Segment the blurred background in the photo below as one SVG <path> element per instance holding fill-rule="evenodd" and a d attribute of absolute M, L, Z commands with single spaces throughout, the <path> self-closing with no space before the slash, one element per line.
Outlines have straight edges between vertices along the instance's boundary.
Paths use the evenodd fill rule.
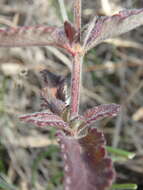
<path fill-rule="evenodd" d="M 19 115 L 40 110 L 40 98 L 39 94 L 41 87 L 40 75 L 39 73 L 42 69 L 46 69 L 55 74 L 69 77 L 71 66 L 70 57 L 61 50 L 50 47 L 29 47 L 25 48 L 0 48 L 0 177 L 0 183 L 3 178 L 9 183 L 11 189 L 30 190 L 61 190 L 63 181 L 62 161 L 60 155 L 60 151 L 55 138 L 55 130 L 39 129 L 32 125 L 21 123 L 18 118 Z M 83 72 L 83 85 L 81 93 L 81 113 L 87 108 L 100 104 L 109 103 L 117 103 L 122 105 L 122 110 L 118 117 L 111 120 L 105 119 L 95 124 L 104 131 L 108 145 L 114 148 L 119 148 L 136 154 L 133 159 L 127 159 L 122 156 L 112 155 L 115 162 L 115 166 L 117 173 L 117 183 L 134 183 L 138 184 L 138 190 L 143 189 L 143 26 L 135 30 L 116 38 L 103 43 L 99 45 L 88 53 L 84 59 Z M 62 20 L 59 7 L 58 0 L 0 0 L 0 27 L 22 26 L 27 25 L 44 24 L 62 26 Z M 84 25 L 97 14 L 100 15 L 111 15 L 125 8 L 139 8 L 143 7 L 143 1 L 131 0 L 83 0 L 83 17 L 82 24 Z M 72 0 L 65 0 L 65 4 L 69 18 L 72 20 Z"/>

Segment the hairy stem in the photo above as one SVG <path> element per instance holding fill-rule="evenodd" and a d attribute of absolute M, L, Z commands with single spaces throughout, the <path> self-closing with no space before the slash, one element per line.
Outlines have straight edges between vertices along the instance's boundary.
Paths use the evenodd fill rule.
<path fill-rule="evenodd" d="M 72 78 L 71 85 L 71 119 L 72 119 L 78 116 L 79 109 L 80 93 L 81 81 L 82 67 L 83 55 L 79 54 L 81 53 L 76 53 L 73 60 Z"/>
<path fill-rule="evenodd" d="M 74 24 L 76 29 L 79 33 L 80 35 L 81 29 L 81 0 L 74 0 Z"/>

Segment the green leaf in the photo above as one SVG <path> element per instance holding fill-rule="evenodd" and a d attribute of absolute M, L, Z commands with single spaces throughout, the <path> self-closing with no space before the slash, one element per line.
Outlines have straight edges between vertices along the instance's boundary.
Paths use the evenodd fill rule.
<path fill-rule="evenodd" d="M 106 146 L 106 148 L 108 152 L 113 154 L 119 157 L 122 157 L 126 159 L 133 159 L 135 157 L 135 153 L 129 152 L 121 149 L 115 148 L 108 146 Z"/>
<path fill-rule="evenodd" d="M 111 188 L 113 190 L 117 190 L 115 189 L 119 190 L 117 189 L 126 190 L 135 190 L 139 187 L 135 184 L 113 184 Z"/>

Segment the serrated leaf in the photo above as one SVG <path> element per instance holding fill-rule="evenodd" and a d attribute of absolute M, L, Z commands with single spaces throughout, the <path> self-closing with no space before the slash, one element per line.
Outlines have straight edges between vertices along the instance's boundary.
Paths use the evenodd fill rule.
<path fill-rule="evenodd" d="M 119 12 L 119 13 L 109 17 L 95 17 L 85 32 L 85 36 L 86 35 L 84 44 L 86 51 L 87 51 L 93 47 L 100 43 L 104 40 L 120 35 L 136 28 L 137 27 L 141 26 L 143 23 L 143 9 L 132 9 L 130 10 L 124 10 Z"/>
<path fill-rule="evenodd" d="M 67 38 L 63 27 L 45 26 L 26 26 L 24 27 L 8 28 L 6 29 L 0 28 L 0 47 L 17 47 L 36 46 L 48 46 L 48 45 L 52 46 L 56 46 L 68 49 L 69 48 L 69 42 Z"/>
<path fill-rule="evenodd" d="M 96 121 L 102 119 L 106 117 L 113 117 L 117 115 L 120 110 L 120 105 L 114 104 L 102 104 L 104 105 L 100 105 L 92 108 L 88 110 L 84 113 L 84 116 L 86 120 L 87 125 L 90 125 Z"/>
<path fill-rule="evenodd" d="M 88 135 L 84 137 L 79 139 L 75 139 L 74 137 L 69 137 L 64 135 L 64 133 L 60 132 L 58 134 L 58 141 L 59 141 L 64 161 L 64 168 L 65 174 L 64 185 L 64 189 L 73 190 L 81 190 L 79 189 L 86 190 L 104 190 L 110 187 L 114 179 L 115 175 L 113 168 L 111 159 L 107 157 L 104 145 L 105 145 L 105 140 L 102 132 L 100 132 L 96 129 L 89 129 L 88 131 Z"/>
<path fill-rule="evenodd" d="M 39 112 L 28 114 L 23 115 L 19 117 L 20 119 L 21 120 L 27 123 L 30 123 L 35 125 L 39 127 L 55 127 L 59 129 L 63 129 L 64 130 L 67 126 L 68 128 L 68 124 L 62 120 L 63 119 L 58 116 L 53 114 L 53 113 L 49 111 L 47 112 Z"/>

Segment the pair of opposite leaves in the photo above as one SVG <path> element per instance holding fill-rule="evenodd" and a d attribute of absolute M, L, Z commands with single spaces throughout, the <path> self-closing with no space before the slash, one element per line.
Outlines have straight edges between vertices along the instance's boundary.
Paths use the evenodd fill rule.
<path fill-rule="evenodd" d="M 105 141 L 103 133 L 96 129 L 97 128 L 92 128 L 93 123 L 98 120 L 107 117 L 111 117 L 116 116 L 120 109 L 120 106 L 115 104 L 106 104 L 94 107 L 88 110 L 82 115 L 80 115 L 72 120 L 70 118 L 70 106 L 65 103 L 67 98 L 66 93 L 66 88 L 65 80 L 61 77 L 55 76 L 45 69 L 42 73 L 43 78 L 45 82 L 44 88 L 42 90 L 41 95 L 43 102 L 41 105 L 45 111 L 37 112 L 31 114 L 27 114 L 20 117 L 22 121 L 33 124 L 39 127 L 54 127 L 58 130 L 57 135 L 58 141 L 60 145 L 63 157 L 64 163 L 65 178 L 64 183 L 65 190 L 78 190 L 82 188 L 84 190 L 103 190 L 111 186 L 112 182 L 115 177 L 115 173 L 113 168 L 111 159 L 107 157 L 105 149 Z M 50 79 L 48 80 L 48 75 L 50 75 Z M 52 80 L 55 79 L 55 81 Z"/>
<path fill-rule="evenodd" d="M 126 10 L 119 12 L 119 13 L 109 17 L 96 17 L 79 32 L 74 26 L 67 22 L 64 23 L 64 26 L 60 27 L 52 26 L 32 26 L 20 27 L 14 28 L 0 29 L 0 47 L 12 47 L 19 46 L 23 47 L 28 46 L 47 46 L 47 45 L 59 47 L 66 49 L 70 53 L 74 55 L 73 47 L 76 42 L 80 43 L 82 48 L 85 53 L 92 48 L 104 40 L 114 37 L 129 31 L 143 24 L 143 9 L 135 9 L 131 10 Z"/>

